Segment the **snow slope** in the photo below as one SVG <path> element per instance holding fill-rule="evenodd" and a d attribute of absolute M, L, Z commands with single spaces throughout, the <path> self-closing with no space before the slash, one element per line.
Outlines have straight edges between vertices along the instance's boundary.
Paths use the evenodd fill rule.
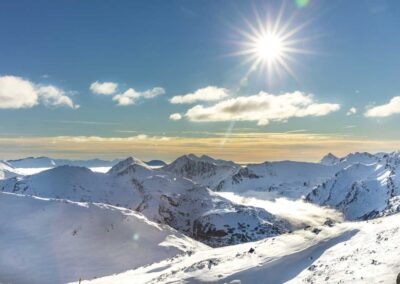
<path fill-rule="evenodd" d="M 39 198 L 5 193 L 0 193 L 0 283 L 65 283 L 82 279 L 89 279 L 123 272 L 130 269 L 166 259 L 188 251 L 194 251 L 207 248 L 166 226 L 159 225 L 146 219 L 142 215 L 129 210 L 102 204 L 78 203 L 74 202 Z"/>
<path fill-rule="evenodd" d="M 356 232 L 349 227 L 343 225 L 339 228 L 321 227 L 321 232 L 317 234 L 306 230 L 249 243 L 233 246 L 206 250 L 197 252 L 189 256 L 182 256 L 169 260 L 162 261 L 149 266 L 128 271 L 118 275 L 101 278 L 89 283 L 131 283 L 133 278 L 138 283 L 204 283 L 208 282 L 227 283 L 283 283 L 294 277 L 313 263 L 318 256 L 327 248 L 352 237 Z"/>
<path fill-rule="evenodd" d="M 181 256 L 119 274 L 98 279 L 88 282 L 93 284 L 114 283 L 142 283 L 244 283 L 261 283 L 265 284 L 294 283 L 394 283 L 400 269 L 400 214 L 381 218 L 372 221 L 350 222 L 328 226 L 315 227 L 321 231 L 307 230 L 300 230 L 293 233 L 279 236 L 255 242 L 214 249 L 199 251 L 191 255 Z"/>
<path fill-rule="evenodd" d="M 288 283 L 392 283 L 396 283 L 396 278 L 400 273 L 400 213 L 392 216 L 376 219 L 371 221 L 354 223 L 352 225 L 360 231 L 357 234 L 347 241 L 339 243 L 334 246 L 329 248 L 310 266 L 291 281 Z"/>

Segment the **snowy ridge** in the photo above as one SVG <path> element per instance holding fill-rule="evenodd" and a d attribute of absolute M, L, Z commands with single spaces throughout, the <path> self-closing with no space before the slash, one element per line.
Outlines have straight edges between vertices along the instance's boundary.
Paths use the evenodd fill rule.
<path fill-rule="evenodd" d="M 61 159 L 57 159 L 46 157 L 28 157 L 22 159 L 12 160 L 8 160 L 7 163 L 14 168 L 53 168 L 53 167 L 66 165 L 73 166 L 78 166 L 91 168 L 102 167 L 112 167 L 122 160 L 121 159 L 107 160 L 99 159 L 79 160 Z M 160 167 L 165 165 L 165 162 L 158 160 L 152 160 L 144 163 L 150 166 Z"/>
<path fill-rule="evenodd" d="M 47 157 L 29 157 L 24 159 L 12 160 L 7 160 L 8 163 L 15 168 L 50 168 L 58 166 L 67 165 L 73 166 L 96 167 L 110 167 L 116 164 L 119 160 L 108 161 L 99 159 L 83 160 L 78 160 L 58 159 L 54 159 Z"/>
<path fill-rule="evenodd" d="M 21 175 L 19 171 L 13 168 L 11 165 L 4 161 L 0 161 L 0 180 L 6 179 L 14 177 L 19 176 Z"/>
<path fill-rule="evenodd" d="M 221 181 L 216 188 L 217 191 L 222 191 L 243 192 L 251 190 L 269 192 L 274 193 L 278 196 L 283 196 L 291 198 L 299 198 L 309 192 L 315 186 L 328 179 L 336 173 L 337 167 L 323 165 L 315 163 L 296 162 L 288 161 L 280 162 L 268 162 L 261 164 L 252 164 L 242 167 L 233 175 Z"/>
<path fill-rule="evenodd" d="M 351 220 L 358 219 L 367 219 L 379 216 L 391 214 L 400 211 L 400 204 L 399 200 L 400 192 L 400 179 L 398 174 L 399 170 L 399 157 L 398 153 L 390 153 L 379 157 L 363 154 L 362 159 L 365 163 L 356 163 L 344 168 L 340 171 L 331 179 L 318 186 L 307 196 L 307 200 L 322 205 L 326 205 L 337 208 L 343 212 L 347 218 Z M 370 164 L 371 160 L 377 160 L 378 162 Z M 354 159 L 355 155 L 350 157 Z M 348 162 L 348 158 L 344 161 Z"/>

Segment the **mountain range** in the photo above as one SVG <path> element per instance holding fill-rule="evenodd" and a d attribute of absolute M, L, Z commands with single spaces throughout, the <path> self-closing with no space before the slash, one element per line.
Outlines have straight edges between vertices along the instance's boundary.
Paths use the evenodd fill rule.
<path fill-rule="evenodd" d="M 209 256 L 219 249 L 226 259 L 224 247 L 248 248 L 250 253 L 245 254 L 243 259 L 251 262 L 249 258 L 257 246 L 273 249 L 273 239 L 301 239 L 306 233 L 308 245 L 315 237 L 334 239 L 337 234 L 350 234 L 349 238 L 358 231 L 368 227 L 353 221 L 376 220 L 400 212 L 400 152 L 386 153 L 353 153 L 341 158 L 329 153 L 318 163 L 287 161 L 268 162 L 244 165 L 207 156 L 185 155 L 168 164 L 158 160 L 148 163 L 132 157 L 123 160 L 105 161 L 97 159 L 80 161 L 40 157 L 0 162 L 0 209 L 3 213 L 0 222 L 3 233 L 1 237 L 0 280 L 7 282 L 24 283 L 31 277 L 31 283 L 62 283 L 105 276 L 135 268 L 138 272 L 147 265 L 178 257 L 186 262 L 192 253 Z M 231 193 L 243 197 L 248 192 L 261 193 L 270 203 L 282 199 L 339 211 L 344 217 L 343 225 L 328 214 L 319 226 L 296 225 L 285 215 L 275 214 L 273 208 L 253 206 L 248 203 L 240 204 L 224 197 L 222 193 Z M 196 263 L 196 268 L 185 268 L 186 277 L 194 271 L 200 271 L 202 266 Z M 21 170 L 29 168 L 39 169 L 37 173 L 27 175 Z M 49 267 L 50 271 L 60 270 L 58 274 L 42 271 L 37 267 Z M 215 264 L 209 257 L 205 265 L 211 267 Z M 115 264 L 106 255 L 119 259 Z M 303 274 L 315 280 L 316 274 Z M 162 281 L 169 274 L 162 274 L 158 280 Z M 97 167 L 105 168 L 104 172 L 96 172 Z M 41 251 L 47 252 L 45 256 L 40 255 Z"/>

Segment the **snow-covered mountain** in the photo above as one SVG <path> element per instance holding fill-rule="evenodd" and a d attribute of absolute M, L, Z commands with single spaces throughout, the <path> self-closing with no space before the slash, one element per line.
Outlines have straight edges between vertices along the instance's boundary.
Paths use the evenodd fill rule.
<path fill-rule="evenodd" d="M 352 220 L 357 219 L 367 219 L 400 211 L 400 177 L 398 173 L 400 170 L 400 161 L 398 153 L 392 153 L 378 157 L 371 155 L 361 154 L 361 157 L 354 154 L 343 160 L 347 163 L 352 159 L 356 161 L 362 161 L 366 163 L 357 162 L 340 170 L 333 178 L 319 185 L 307 196 L 307 200 L 318 204 L 331 206 L 342 211 L 348 219 Z M 377 161 L 374 163 L 370 162 Z"/>
<path fill-rule="evenodd" d="M 240 165 L 234 163 L 230 161 L 217 160 L 205 155 L 199 157 L 190 153 L 189 155 L 185 155 L 178 158 L 173 162 L 163 167 L 162 170 L 176 175 L 182 177 L 189 179 L 199 184 L 210 187 L 213 190 L 220 182 L 222 180 L 232 175 L 239 169 L 240 169 Z"/>
<path fill-rule="evenodd" d="M 215 189 L 218 191 L 225 191 L 242 192 L 251 190 L 256 191 L 265 191 L 270 192 L 278 196 L 283 196 L 293 198 L 299 198 L 309 192 L 312 188 L 333 176 L 338 168 L 334 166 L 327 166 L 316 163 L 297 162 L 287 161 L 280 162 L 268 162 L 260 164 L 251 164 L 242 167 L 234 174 L 221 181 Z"/>
<path fill-rule="evenodd" d="M 167 226 L 160 225 L 150 221 L 140 214 L 130 210 L 102 204 L 85 203 L 39 198 L 6 193 L 0 193 L 0 283 L 64 283 L 114 274 L 163 260 L 190 251 L 204 250 L 205 246 L 179 233 Z"/>
<path fill-rule="evenodd" d="M 340 159 L 331 153 L 329 153 L 323 157 L 320 162 L 321 164 L 326 165 L 334 165 L 340 162 Z"/>
<path fill-rule="evenodd" d="M 289 227 L 286 222 L 275 217 L 263 209 L 235 204 L 226 199 L 215 194 L 206 187 L 195 184 L 190 180 L 178 177 L 165 172 L 152 169 L 139 160 L 128 158 L 114 166 L 107 174 L 91 172 L 88 168 L 68 166 L 61 166 L 34 175 L 9 179 L 0 182 L 1 191 L 51 198 L 65 199 L 82 202 L 97 202 L 119 206 L 135 210 L 143 214 L 150 219 L 160 223 L 167 224 L 189 236 L 212 246 L 220 246 L 256 240 L 263 238 L 280 234 L 288 231 Z"/>

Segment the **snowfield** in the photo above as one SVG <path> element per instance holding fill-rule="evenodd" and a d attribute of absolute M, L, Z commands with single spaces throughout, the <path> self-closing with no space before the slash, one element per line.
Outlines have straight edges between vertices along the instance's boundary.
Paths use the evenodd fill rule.
<path fill-rule="evenodd" d="M 166 165 L 157 159 L 146 163 L 134 158 L 110 161 L 94 159 L 89 161 L 54 159 L 44 157 L 5 161 L 0 163 L 0 283 L 232 283 L 395 283 L 400 271 L 400 176 L 400 152 L 374 154 L 354 153 L 341 158 L 328 153 L 319 164 L 287 161 L 242 165 L 205 156 L 185 155 Z"/>
<path fill-rule="evenodd" d="M 0 283 L 64 283 L 104 276 L 116 273 L 120 273 L 132 268 L 146 265 L 187 252 L 206 248 L 206 246 L 186 237 L 167 226 L 162 226 L 148 220 L 140 214 L 127 209 L 119 208 L 102 204 L 82 203 L 25 196 L 5 193 L 0 193 L 0 225 L 1 229 L 0 244 Z"/>

